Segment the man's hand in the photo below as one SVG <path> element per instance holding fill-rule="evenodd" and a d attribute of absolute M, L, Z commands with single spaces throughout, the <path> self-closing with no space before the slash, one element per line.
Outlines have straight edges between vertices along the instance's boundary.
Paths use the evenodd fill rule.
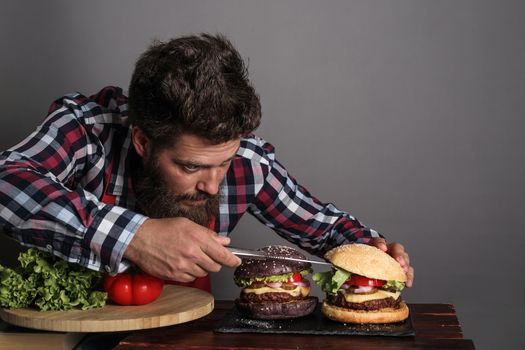
<path fill-rule="evenodd" d="M 190 282 L 199 277 L 204 277 L 210 272 L 218 272 L 222 266 L 236 267 L 241 263 L 240 259 L 224 248 L 230 243 L 229 237 L 223 237 L 205 227 L 197 224 L 188 219 L 180 217 L 181 218 L 150 219 L 146 220 L 137 232 L 124 253 L 124 257 L 130 260 L 146 273 L 163 279 L 181 282 Z"/>
<path fill-rule="evenodd" d="M 405 250 L 404 246 L 399 243 L 393 243 L 387 244 L 385 239 L 381 238 L 371 238 L 366 244 L 374 246 L 386 252 L 399 262 L 401 266 L 404 270 L 407 276 L 406 287 L 412 287 L 414 276 L 414 269 L 410 265 L 410 259 L 408 254 Z"/>

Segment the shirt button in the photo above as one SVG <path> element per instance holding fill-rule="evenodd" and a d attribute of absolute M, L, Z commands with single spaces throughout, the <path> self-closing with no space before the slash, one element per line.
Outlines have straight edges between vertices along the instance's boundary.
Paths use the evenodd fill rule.
<path fill-rule="evenodd" d="M 105 265 L 104 268 L 108 273 L 111 272 L 111 267 L 107 265 Z"/>

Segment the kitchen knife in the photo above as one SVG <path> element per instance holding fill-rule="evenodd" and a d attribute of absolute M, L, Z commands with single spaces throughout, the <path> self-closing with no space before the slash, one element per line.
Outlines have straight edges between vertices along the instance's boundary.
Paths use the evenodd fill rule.
<path fill-rule="evenodd" d="M 252 259 L 270 259 L 285 260 L 292 261 L 305 262 L 314 264 L 327 265 L 331 265 L 331 263 L 321 261 L 305 259 L 277 256 L 268 255 L 265 253 L 260 251 L 240 248 L 228 246 L 227 249 L 235 255 Z"/>

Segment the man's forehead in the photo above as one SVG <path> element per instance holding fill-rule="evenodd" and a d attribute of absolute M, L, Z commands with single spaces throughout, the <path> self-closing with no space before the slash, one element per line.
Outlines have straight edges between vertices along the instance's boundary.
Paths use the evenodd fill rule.
<path fill-rule="evenodd" d="M 240 145 L 240 139 L 236 139 L 217 144 L 211 143 L 207 139 L 197 136 L 189 134 L 185 134 L 180 136 L 173 146 L 169 147 L 169 152 L 171 155 L 180 159 L 206 159 L 218 161 L 224 161 L 233 157 L 234 157 Z"/>

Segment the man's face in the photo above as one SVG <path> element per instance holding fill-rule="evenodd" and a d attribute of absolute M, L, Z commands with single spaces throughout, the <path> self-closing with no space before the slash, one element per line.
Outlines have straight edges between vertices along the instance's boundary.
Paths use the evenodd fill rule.
<path fill-rule="evenodd" d="M 184 216 L 204 226 L 208 225 L 211 217 L 217 215 L 220 201 L 220 186 L 232 161 L 240 145 L 240 139 L 228 141 L 217 145 L 211 144 L 205 139 L 189 134 L 182 134 L 174 146 L 159 151 L 153 154 L 150 145 L 147 140 L 143 145 L 143 149 L 137 149 L 137 145 L 134 140 L 136 150 L 143 159 L 144 171 L 136 177 L 134 187 L 138 204 L 147 216 L 154 217 L 173 217 Z"/>

